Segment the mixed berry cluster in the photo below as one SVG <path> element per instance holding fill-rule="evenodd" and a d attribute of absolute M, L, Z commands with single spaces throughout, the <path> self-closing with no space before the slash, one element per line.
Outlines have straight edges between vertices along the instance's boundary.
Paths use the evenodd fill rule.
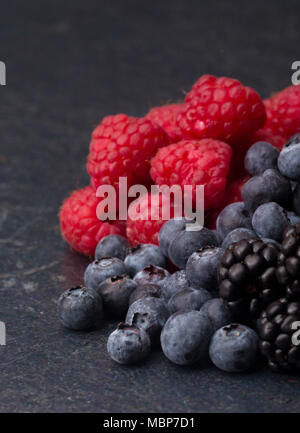
<path fill-rule="evenodd" d="M 298 371 L 300 367 L 300 336 L 296 333 L 300 325 L 300 94 L 298 88 L 291 87 L 263 102 L 254 90 L 244 86 L 236 80 L 205 75 L 197 81 L 183 103 L 153 108 L 142 120 L 121 114 L 106 117 L 93 132 L 87 166 L 92 185 L 72 194 L 64 203 L 60 212 L 61 233 L 75 250 L 94 257 L 85 272 L 83 285 L 68 290 L 61 295 L 58 302 L 60 320 L 66 327 L 76 330 L 100 327 L 106 317 L 114 317 L 122 321 L 108 339 L 107 349 L 110 357 L 121 365 L 135 363 L 150 355 L 151 348 L 159 346 L 170 361 L 180 365 L 203 364 L 209 359 L 219 368 L 228 372 L 241 372 L 254 368 L 262 353 L 271 369 L 281 371 Z M 126 177 L 128 187 L 137 183 L 149 187 L 154 182 L 158 185 L 191 185 L 194 203 L 196 185 L 204 185 L 205 226 L 200 230 L 186 230 L 192 223 L 184 218 L 173 218 L 172 208 L 168 222 L 163 219 L 162 201 L 151 195 L 140 197 L 138 204 L 141 218 L 137 220 L 129 216 L 127 220 L 101 221 L 96 212 L 100 199 L 96 197 L 96 189 L 102 185 L 118 186 L 119 177 Z M 149 208 L 152 202 L 156 203 L 159 218 L 149 220 Z"/>
<path fill-rule="evenodd" d="M 247 179 L 243 161 L 247 151 L 252 144 L 258 141 L 267 141 L 278 149 L 282 148 L 287 136 L 297 132 L 300 128 L 295 119 L 285 131 L 275 127 L 277 118 L 285 118 L 287 124 L 291 113 L 300 108 L 300 98 L 293 94 L 293 87 L 288 92 L 289 108 L 283 113 L 280 93 L 276 95 L 276 104 L 269 98 L 265 104 L 256 91 L 249 87 L 243 86 L 239 81 L 225 77 L 217 78 L 211 75 L 204 75 L 194 85 L 182 103 L 171 104 L 153 108 L 142 118 L 131 117 L 124 114 L 119 114 L 105 117 L 92 133 L 87 163 L 87 170 L 90 176 L 90 186 L 74 192 L 64 202 L 59 215 L 62 236 L 76 250 L 86 255 L 93 256 L 98 242 L 107 234 L 120 234 L 128 238 L 131 245 L 148 242 L 158 243 L 158 233 L 164 221 L 162 217 L 157 221 L 150 221 L 142 216 L 138 221 L 126 220 L 115 218 L 111 220 L 102 221 L 94 210 L 103 199 L 95 197 L 98 186 L 111 185 L 115 187 L 118 195 L 119 178 L 127 178 L 127 188 L 138 183 L 150 189 L 151 184 L 166 185 L 190 185 L 195 189 L 197 185 L 204 185 L 206 221 L 207 228 L 213 228 L 218 214 L 228 204 L 241 199 L 240 189 Z M 287 101 L 286 91 L 281 98 Z M 281 108 L 277 113 L 275 106 Z M 163 213 L 159 207 L 158 212 Z"/>

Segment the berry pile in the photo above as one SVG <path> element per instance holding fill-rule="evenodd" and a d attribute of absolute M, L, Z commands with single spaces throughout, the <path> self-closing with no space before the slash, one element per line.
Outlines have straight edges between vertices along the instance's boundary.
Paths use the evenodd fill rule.
<path fill-rule="evenodd" d="M 240 187 L 245 181 L 246 174 L 242 160 L 249 147 L 256 141 L 266 139 L 278 148 L 282 146 L 282 139 L 278 133 L 263 129 L 266 121 L 266 112 L 265 105 L 256 91 L 231 78 L 203 75 L 194 85 L 183 102 L 153 108 L 142 118 L 131 117 L 124 114 L 111 115 L 104 118 L 92 133 L 87 161 L 87 170 L 90 176 L 90 186 L 74 192 L 64 201 L 59 214 L 62 237 L 77 251 L 90 256 L 94 256 L 96 245 L 104 237 L 110 234 L 119 234 L 128 238 L 131 245 L 148 242 L 158 244 L 158 233 L 165 220 L 162 216 L 161 204 L 157 202 L 158 219 L 150 221 L 142 213 L 139 219 L 133 220 L 129 215 L 126 222 L 116 208 L 117 218 L 103 221 L 96 212 L 103 199 L 95 197 L 98 186 L 108 185 L 115 186 L 118 200 L 119 178 L 126 178 L 128 190 L 134 184 L 142 185 L 149 189 L 151 184 L 166 185 L 192 185 L 194 201 L 196 185 L 204 185 L 206 218 L 206 227 L 213 227 L 217 215 L 225 205 L 240 199 Z M 145 212 L 149 204 L 143 196 L 140 203 Z M 127 192 L 122 190 L 121 196 Z"/>
<path fill-rule="evenodd" d="M 144 118 L 134 118 L 121 114 L 104 118 L 92 135 L 87 166 L 92 184 L 74 193 L 64 202 L 60 212 L 61 234 L 76 251 L 95 257 L 85 271 L 83 285 L 67 290 L 58 299 L 59 318 L 68 329 L 81 330 L 101 327 L 106 316 L 122 320 L 108 339 L 107 348 L 109 356 L 119 364 L 133 364 L 150 355 L 151 348 L 160 347 L 170 361 L 178 365 L 205 364 L 209 358 L 215 366 L 227 372 L 243 372 L 254 368 L 262 354 L 274 371 L 299 371 L 300 365 L 300 243 L 300 91 L 291 87 L 265 101 L 252 89 L 244 86 L 236 80 L 205 75 L 197 81 L 182 103 L 152 108 Z M 187 219 L 175 218 L 172 202 L 169 221 L 165 220 L 162 199 L 153 193 L 139 198 L 137 202 L 129 204 L 127 222 L 120 219 L 103 221 L 98 218 L 101 199 L 96 197 L 96 188 L 106 184 L 118 187 L 120 177 L 127 177 L 127 187 L 140 183 L 148 188 L 154 182 L 158 185 L 192 185 L 192 203 L 196 203 L 196 185 L 204 185 L 205 227 L 196 231 L 186 229 Z M 155 202 L 157 218 L 149 220 L 149 210 Z M 133 216 L 138 209 L 139 219 Z"/>

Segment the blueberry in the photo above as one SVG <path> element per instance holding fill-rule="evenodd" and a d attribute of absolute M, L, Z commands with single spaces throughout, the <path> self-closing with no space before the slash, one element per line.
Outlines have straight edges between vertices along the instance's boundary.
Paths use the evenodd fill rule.
<path fill-rule="evenodd" d="M 187 279 L 185 270 L 181 270 L 174 273 L 164 280 L 164 281 L 161 287 L 162 287 L 162 295 L 164 299 L 168 300 L 176 293 L 180 291 L 189 287 L 189 283 Z"/>
<path fill-rule="evenodd" d="M 277 169 L 277 160 L 279 155 L 279 151 L 273 146 L 267 142 L 256 142 L 249 148 L 247 152 L 245 157 L 244 164 L 246 169 L 252 176 L 257 175 L 262 173 L 268 169 Z"/>
<path fill-rule="evenodd" d="M 129 253 L 126 257 L 124 261 L 127 271 L 132 277 L 138 272 L 151 264 L 158 267 L 167 268 L 167 260 L 158 246 L 153 244 L 141 244 L 136 247 L 132 248 Z"/>
<path fill-rule="evenodd" d="M 178 232 L 185 230 L 186 220 L 182 218 L 183 219 L 170 219 L 169 221 L 165 222 L 161 229 L 160 230 L 158 237 L 159 243 L 160 248 L 164 255 L 168 257 L 168 249 L 171 242 L 175 237 Z"/>
<path fill-rule="evenodd" d="M 134 277 L 134 281 L 140 285 L 152 283 L 161 286 L 164 282 L 170 275 L 168 271 L 165 269 L 157 266 L 149 265 L 142 270 L 137 273 Z"/>
<path fill-rule="evenodd" d="M 132 364 L 140 361 L 149 355 L 151 347 L 150 339 L 147 333 L 142 329 L 136 327 L 121 323 L 115 331 L 110 334 L 107 344 L 107 350 L 110 357 L 116 362 L 120 364 Z"/>
<path fill-rule="evenodd" d="M 204 227 L 198 231 L 190 231 L 186 230 L 179 232 L 170 244 L 168 252 L 169 257 L 174 264 L 180 269 L 184 269 L 187 261 L 190 255 L 194 252 L 208 245 L 211 246 L 218 246 L 218 241 L 213 231 L 212 231 Z"/>
<path fill-rule="evenodd" d="M 156 284 L 149 284 L 151 283 L 138 286 L 137 287 L 132 293 L 129 299 L 129 305 L 140 299 L 147 297 L 152 297 L 161 298 L 162 296 L 162 291 L 160 287 Z"/>
<path fill-rule="evenodd" d="M 98 286 L 97 291 L 102 297 L 103 302 L 104 310 L 107 313 L 111 316 L 120 318 L 124 318 L 127 312 L 129 305 L 129 298 L 133 291 L 137 288 L 137 284 L 127 276 L 123 275 L 124 276 L 114 276 L 109 278 L 105 280 Z"/>
<path fill-rule="evenodd" d="M 268 169 L 264 172 L 249 179 L 242 187 L 242 197 L 247 210 L 252 213 L 256 210 L 256 208 L 262 204 L 270 202 L 276 202 L 284 208 L 289 208 L 292 200 L 292 194 L 290 182 L 285 178 L 275 169 Z"/>
<path fill-rule="evenodd" d="M 200 311 L 189 310 L 187 311 L 179 311 L 170 316 L 163 328 L 161 335 L 161 344 L 163 352 L 168 359 L 172 362 L 179 365 L 189 365 L 197 363 L 201 363 L 207 360 L 209 343 L 212 333 L 212 326 L 210 321 L 207 316 L 203 315 Z"/>
<path fill-rule="evenodd" d="M 232 319 L 232 314 L 225 307 L 223 303 L 220 299 L 217 298 L 206 301 L 200 310 L 203 314 L 207 315 L 211 322 L 213 327 L 214 332 L 220 328 L 231 323 Z"/>
<path fill-rule="evenodd" d="M 108 257 L 116 257 L 120 259 L 120 260 L 124 260 L 130 248 L 127 239 L 122 236 L 118 235 L 109 235 L 101 239 L 96 248 L 95 255 L 95 259 L 100 259 Z"/>
<path fill-rule="evenodd" d="M 146 297 L 138 300 L 131 304 L 128 310 L 126 318 L 126 323 L 136 326 L 142 329 L 147 332 L 151 340 L 151 344 L 155 345 L 159 343 L 159 338 L 161 330 L 169 316 L 170 315 L 167 307 L 162 299 L 154 297 Z"/>
<path fill-rule="evenodd" d="M 220 262 L 221 256 L 223 252 L 222 248 L 216 247 L 205 247 L 193 253 L 189 258 L 186 265 L 186 274 L 190 285 L 196 289 L 200 287 L 205 289 L 209 291 L 216 291 L 218 283 L 217 282 L 217 272 Z"/>
<path fill-rule="evenodd" d="M 288 141 L 282 149 L 278 158 L 278 167 L 281 173 L 288 178 L 300 182 L 300 134 L 296 134 Z"/>
<path fill-rule="evenodd" d="M 290 224 L 286 213 L 284 209 L 275 202 L 272 202 L 263 204 L 257 208 L 253 215 L 252 222 L 253 228 L 259 237 L 264 238 L 268 238 L 276 240 L 277 242 L 281 242 L 284 230 Z"/>
<path fill-rule="evenodd" d="M 238 324 L 231 324 L 225 326 L 214 333 L 210 345 L 209 352 L 211 360 L 218 368 L 227 372 L 242 372 L 248 370 L 254 366 L 258 359 L 259 353 L 259 339 L 255 331 L 246 326 Z"/>
<path fill-rule="evenodd" d="M 298 217 L 300 214 L 300 184 L 297 184 L 297 185 L 294 190 L 293 195 L 293 208 Z M 295 224 L 297 223 L 295 223 L 291 221 L 293 225 Z"/>
<path fill-rule="evenodd" d="M 222 239 L 222 240 L 226 237 L 228 233 L 237 228 L 242 227 L 250 229 L 252 228 L 251 219 L 248 212 L 245 208 L 244 202 L 236 202 L 231 204 L 230 204 L 223 209 L 218 216 L 216 224 L 218 233 Z"/>
<path fill-rule="evenodd" d="M 77 286 L 62 293 L 58 300 L 58 311 L 60 320 L 67 328 L 75 330 L 84 330 L 92 328 L 97 328 L 101 326 L 103 321 L 103 308 L 101 296 L 93 290 L 82 286 Z"/>
<path fill-rule="evenodd" d="M 211 294 L 206 290 L 201 288 L 197 290 L 193 288 L 187 288 L 176 293 L 171 297 L 168 303 L 169 312 L 174 313 L 181 310 L 199 310 L 203 306 L 205 302 L 212 298 Z"/>
<path fill-rule="evenodd" d="M 91 263 L 87 267 L 84 274 L 84 283 L 86 287 L 96 290 L 101 283 L 108 278 L 114 276 L 126 274 L 126 268 L 123 262 L 117 258 L 109 257 L 98 260 L 95 260 Z"/>
<path fill-rule="evenodd" d="M 237 242 L 242 239 L 254 238 L 258 238 L 257 237 L 256 233 L 252 230 L 244 228 L 236 228 L 226 236 L 222 243 L 222 249 L 225 250 L 229 245 L 229 244 Z"/>

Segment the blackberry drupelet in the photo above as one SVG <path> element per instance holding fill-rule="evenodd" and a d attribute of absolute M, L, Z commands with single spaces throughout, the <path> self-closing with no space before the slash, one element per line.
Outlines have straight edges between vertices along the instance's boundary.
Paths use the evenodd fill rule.
<path fill-rule="evenodd" d="M 257 322 L 257 326 L 260 339 L 260 349 L 262 354 L 267 358 L 269 367 L 275 371 L 300 371 L 300 337 L 299 333 L 300 313 L 300 301 L 291 301 L 286 297 L 277 300 L 269 305 L 262 313 Z"/>
<path fill-rule="evenodd" d="M 300 222 L 297 225 L 288 227 L 283 234 L 283 238 L 278 259 L 278 265 L 276 271 L 277 280 L 286 290 L 286 294 L 289 299 L 300 300 Z"/>
<path fill-rule="evenodd" d="M 278 250 L 273 243 L 264 243 L 261 239 L 243 239 L 235 243 L 229 245 L 221 259 L 221 264 L 218 270 L 219 286 L 219 292 L 222 300 L 234 317 L 239 319 L 244 323 L 251 319 L 256 319 L 266 305 L 281 296 L 281 289 L 276 280 L 276 269 Z"/>

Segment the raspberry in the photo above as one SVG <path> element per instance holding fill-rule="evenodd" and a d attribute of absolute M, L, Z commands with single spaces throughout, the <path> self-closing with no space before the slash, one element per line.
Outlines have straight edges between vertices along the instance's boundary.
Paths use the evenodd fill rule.
<path fill-rule="evenodd" d="M 170 143 L 175 143 L 182 139 L 182 136 L 180 131 L 176 124 L 176 118 L 180 111 L 181 112 L 183 108 L 183 104 L 170 104 L 168 105 L 160 106 L 152 108 L 146 116 L 146 118 L 159 125 L 168 133 L 170 139 Z"/>
<path fill-rule="evenodd" d="M 177 115 L 177 123 L 182 132 L 183 137 L 188 138 L 214 138 L 230 142 L 235 142 L 253 132 L 263 126 L 266 118 L 264 105 L 260 97 L 256 91 L 249 87 L 244 87 L 239 81 L 225 77 L 217 78 L 211 75 L 204 75 L 195 83 L 192 89 L 186 96 L 183 111 Z"/>
<path fill-rule="evenodd" d="M 105 236 L 113 234 L 125 235 L 125 221 L 103 222 L 97 218 L 96 211 L 97 206 L 100 200 L 96 197 L 95 192 L 92 186 L 88 186 L 84 188 L 73 192 L 64 202 L 61 208 L 59 215 L 61 232 L 64 239 L 76 250 L 86 255 L 93 255 L 98 242 Z"/>
<path fill-rule="evenodd" d="M 259 141 L 263 141 L 267 142 L 271 144 L 279 150 L 281 150 L 284 145 L 286 141 L 285 137 L 278 135 L 274 134 L 271 130 L 267 129 L 259 129 L 250 137 L 249 144 L 250 142 L 249 148 L 253 144 Z"/>
<path fill-rule="evenodd" d="M 267 119 L 265 129 L 271 130 L 273 134 L 278 134 L 286 138 L 289 138 L 300 131 L 300 86 L 293 86 L 293 85 L 286 88 L 272 97 L 264 101 L 266 109 Z"/>
<path fill-rule="evenodd" d="M 229 183 L 226 189 L 226 205 L 236 202 L 238 202 L 242 201 L 242 197 L 241 192 L 243 185 L 250 179 L 250 175 L 246 175 L 241 178 L 236 180 Z"/>
<path fill-rule="evenodd" d="M 204 189 L 205 209 L 217 207 L 222 200 L 226 184 L 226 180 L 229 169 L 232 150 L 230 146 L 223 142 L 211 139 L 204 139 L 202 140 L 184 140 L 160 149 L 152 160 L 150 173 L 153 180 L 159 185 L 165 184 L 170 186 L 175 185 L 180 185 L 183 191 L 184 185 L 193 185 L 193 201 L 195 202 L 196 185 L 205 185 Z"/>
<path fill-rule="evenodd" d="M 215 230 L 216 228 L 216 223 L 218 216 L 223 209 L 225 205 L 223 205 L 215 209 L 212 209 L 205 213 L 205 227 L 206 227 L 211 230 Z"/>
<path fill-rule="evenodd" d="M 159 126 L 155 124 L 148 119 L 140 119 L 127 116 L 123 114 L 105 117 L 93 132 L 90 146 L 90 150 L 88 158 L 87 169 L 91 177 L 92 185 L 96 188 L 100 185 L 108 184 L 117 185 L 120 177 L 127 177 L 129 187 L 133 183 L 148 183 L 149 179 L 149 162 L 151 158 L 156 152 L 158 148 L 169 143 L 169 139 L 167 133 Z"/>
<path fill-rule="evenodd" d="M 128 217 L 126 227 L 127 236 L 130 243 L 134 246 L 138 244 L 145 244 L 150 243 L 159 245 L 158 236 L 160 230 L 162 226 L 166 221 L 163 217 L 163 211 L 162 206 L 165 202 L 162 201 L 161 195 L 155 194 L 144 195 L 129 205 L 128 212 Z M 136 214 L 140 215 L 138 220 L 132 219 L 130 213 L 134 211 L 134 207 L 136 210 Z M 157 219 L 151 218 L 151 203 L 156 215 Z M 174 215 L 174 209 L 171 203 L 170 214 L 171 219 Z"/>

